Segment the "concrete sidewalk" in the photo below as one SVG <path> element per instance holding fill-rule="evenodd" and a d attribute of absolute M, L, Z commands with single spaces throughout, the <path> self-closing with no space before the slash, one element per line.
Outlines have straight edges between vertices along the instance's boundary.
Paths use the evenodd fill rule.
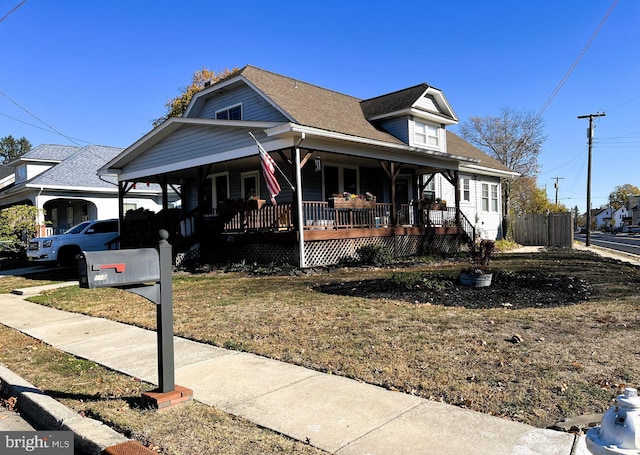
<path fill-rule="evenodd" d="M 353 454 L 492 454 L 588 455 L 583 437 L 539 428 L 388 390 L 341 377 L 326 374 L 250 354 L 227 350 L 175 337 L 176 383 L 194 390 L 194 399 L 314 446 L 328 452 L 342 455 Z M 22 295 L 0 295 L 0 322 L 76 356 L 91 360 L 123 373 L 157 384 L 156 336 L 154 332 L 107 320 L 62 311 L 27 302 Z"/>

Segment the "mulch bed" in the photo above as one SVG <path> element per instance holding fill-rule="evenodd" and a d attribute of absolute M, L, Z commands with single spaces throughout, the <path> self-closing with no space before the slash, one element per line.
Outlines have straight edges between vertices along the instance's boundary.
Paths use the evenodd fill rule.
<path fill-rule="evenodd" d="M 539 272 L 508 272 L 494 272 L 491 286 L 483 288 L 476 288 L 460 285 L 457 276 L 445 275 L 436 272 L 431 274 L 425 272 L 425 284 L 413 286 L 410 290 L 389 279 L 378 279 L 351 281 L 345 281 L 317 286 L 317 290 L 324 293 L 378 299 L 390 299 L 404 301 L 415 304 L 427 304 L 476 309 L 503 308 L 549 308 L 576 304 L 588 300 L 594 295 L 594 288 L 583 279 L 568 275 L 562 275 Z"/>

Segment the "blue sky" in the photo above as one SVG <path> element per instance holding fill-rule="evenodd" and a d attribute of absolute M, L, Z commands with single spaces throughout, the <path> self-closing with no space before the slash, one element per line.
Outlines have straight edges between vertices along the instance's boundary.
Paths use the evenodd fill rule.
<path fill-rule="evenodd" d="M 29 0 L 0 22 L 0 48 L 4 62 L 0 78 L 0 136 L 27 137 L 34 146 L 44 143 L 88 143 L 127 147 L 151 129 L 151 121 L 164 113 L 164 103 L 188 84 L 194 71 L 204 66 L 215 71 L 249 64 L 364 99 L 425 82 L 444 91 L 461 122 L 472 116 L 498 116 L 502 107 L 539 112 L 597 29 L 614 0 L 518 1 L 396 1 L 282 1 L 272 2 L 247 0 L 239 2 L 141 0 L 65 1 Z M 541 170 L 537 183 L 555 200 L 554 181 L 559 176 L 559 201 L 570 207 L 586 208 L 587 151 L 587 121 L 576 116 L 606 111 L 596 124 L 592 172 L 592 207 L 604 204 L 615 186 L 630 183 L 640 187 L 640 10 L 638 0 L 619 0 L 597 37 L 543 115 L 547 139 L 539 159 Z M 0 19 L 10 12 L 22 0 L 0 0 Z"/>

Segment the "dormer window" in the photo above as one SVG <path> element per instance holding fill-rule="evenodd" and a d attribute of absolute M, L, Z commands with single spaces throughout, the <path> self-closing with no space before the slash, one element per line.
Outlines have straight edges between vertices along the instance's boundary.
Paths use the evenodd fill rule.
<path fill-rule="evenodd" d="M 242 120 L 242 104 L 239 104 L 232 106 L 219 110 L 215 112 L 215 118 L 222 120 Z"/>
<path fill-rule="evenodd" d="M 419 121 L 414 121 L 414 144 L 418 146 L 424 146 L 439 147 L 440 143 L 439 138 L 439 128 L 436 126 L 424 123 Z"/>
<path fill-rule="evenodd" d="M 18 183 L 23 181 L 27 179 L 26 165 L 21 165 L 16 168 L 16 170 L 15 181 Z"/>

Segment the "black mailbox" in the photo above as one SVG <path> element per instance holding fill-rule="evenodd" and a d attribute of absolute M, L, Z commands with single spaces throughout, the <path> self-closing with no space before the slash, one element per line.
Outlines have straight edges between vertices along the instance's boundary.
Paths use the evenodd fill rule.
<path fill-rule="evenodd" d="M 160 263 L 158 250 L 151 248 L 142 248 L 139 249 L 96 251 L 92 252 L 83 251 L 79 257 L 79 287 L 84 288 L 119 287 L 148 283 L 160 282 Z"/>

